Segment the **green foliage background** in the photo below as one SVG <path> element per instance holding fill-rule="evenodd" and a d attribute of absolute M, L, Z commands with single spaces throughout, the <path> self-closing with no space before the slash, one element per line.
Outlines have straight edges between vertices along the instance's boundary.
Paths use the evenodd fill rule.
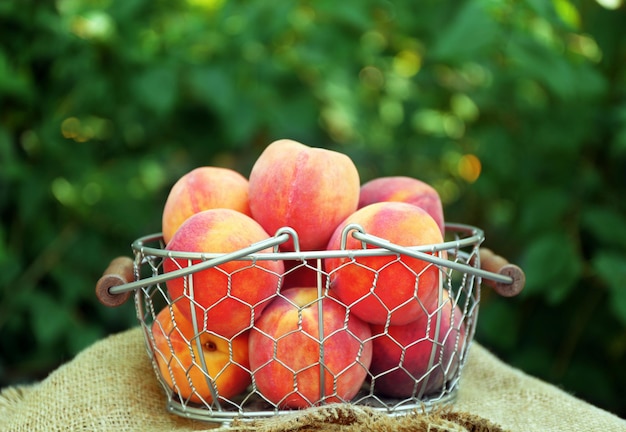
<path fill-rule="evenodd" d="M 528 282 L 519 298 L 502 299 L 484 290 L 476 339 L 509 363 L 610 411 L 626 417 L 626 80 L 626 8 L 608 9 L 591 0 L 337 1 L 329 0 L 280 2 L 221 0 L 4 0 L 0 5 L 0 380 L 2 386 L 39 379 L 97 339 L 136 324 L 132 302 L 113 310 L 97 304 L 92 288 L 112 257 L 130 254 L 130 244 L 136 237 L 160 231 L 161 209 L 172 183 L 188 170 L 201 165 L 229 166 L 247 175 L 256 156 L 274 139 L 288 137 L 309 145 L 337 149 L 353 157 L 364 181 L 382 175 L 410 175 L 430 182 L 442 193 L 448 221 L 472 224 L 485 229 L 486 245 L 524 268 Z"/>

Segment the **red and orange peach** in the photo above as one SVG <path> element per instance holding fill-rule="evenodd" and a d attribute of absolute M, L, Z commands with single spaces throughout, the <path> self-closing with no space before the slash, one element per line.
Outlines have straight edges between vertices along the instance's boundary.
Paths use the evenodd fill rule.
<path fill-rule="evenodd" d="M 417 319 L 422 310 L 435 302 L 441 277 L 439 268 L 424 260 L 404 255 L 389 254 L 382 256 L 327 258 L 324 263 L 324 269 L 329 275 L 331 283 L 331 291 L 349 307 L 353 313 L 368 323 L 402 325 Z M 341 239 L 344 228 L 352 223 L 362 227 L 366 233 L 386 240 L 399 246 L 411 246 L 434 245 L 442 242 L 442 235 L 434 219 L 422 208 L 407 203 L 395 202 L 381 202 L 366 206 L 353 213 L 337 227 L 326 249 L 333 250 L 341 249 Z M 345 250 L 362 249 L 362 243 L 348 234 Z M 372 244 L 367 248 L 376 248 Z"/>
<path fill-rule="evenodd" d="M 404 176 L 391 176 L 389 177 L 381 177 L 373 179 L 363 184 L 360 189 L 359 208 L 378 202 L 392 201 L 396 202 L 404 202 L 418 206 L 424 209 L 435 221 L 444 235 L 445 226 L 443 206 L 440 196 L 435 188 L 423 181 L 415 178 Z"/>
<path fill-rule="evenodd" d="M 316 260 L 308 260 L 305 262 L 298 260 L 285 260 L 285 273 L 283 278 L 282 287 L 283 291 L 285 289 L 297 287 L 312 287 L 318 285 L 318 272 Z M 323 287 L 326 282 L 324 274 L 320 267 L 320 281 Z"/>
<path fill-rule="evenodd" d="M 204 166 L 192 170 L 184 175 L 174 184 L 169 193 L 162 214 L 162 232 L 164 241 L 166 245 L 183 222 L 192 215 L 201 211 L 216 208 L 229 208 L 250 215 L 248 196 L 248 181 L 244 176 L 233 170 L 227 168 L 208 166 Z"/>
<path fill-rule="evenodd" d="M 315 250 L 324 248 L 336 226 L 351 213 L 357 209 L 360 185 L 360 179 L 357 169 L 352 161 L 347 155 L 326 149 L 310 147 L 295 141 L 285 139 L 275 141 L 268 146 L 257 159 L 249 176 L 249 193 L 251 214 L 269 234 L 273 234 L 281 227 L 291 227 L 298 233 L 300 250 Z M 292 239 L 280 247 L 284 250 L 294 250 L 294 245 Z"/>
<path fill-rule="evenodd" d="M 373 355 L 370 371 L 373 378 L 375 394 L 398 398 L 413 396 L 420 397 L 443 392 L 445 383 L 455 376 L 459 366 L 466 333 L 462 311 L 452 303 L 447 291 L 443 290 L 443 299 L 433 308 L 420 314 L 417 320 L 403 326 L 390 326 L 385 330 L 385 325 L 372 325 L 373 341 Z"/>
<path fill-rule="evenodd" d="M 249 260 L 242 259 L 229 261 L 214 267 L 194 272 L 189 275 L 168 280 L 166 284 L 169 296 L 188 319 L 194 310 L 199 320 L 206 321 L 206 329 L 228 338 L 233 336 L 252 325 L 253 317 L 258 316 L 280 288 L 280 276 L 284 271 L 283 261 L 265 260 L 257 260 L 254 264 Z M 231 209 L 212 209 L 196 213 L 186 220 L 176 232 L 165 249 L 174 252 L 173 257 L 164 258 L 163 269 L 165 273 L 188 267 L 202 261 L 197 259 L 191 260 L 176 257 L 175 252 L 197 252 L 223 254 L 237 251 L 269 238 L 261 226 L 250 217 Z M 259 253 L 272 252 L 271 247 Z"/>
<path fill-rule="evenodd" d="M 262 396 L 278 406 L 285 408 L 302 408 L 323 403 L 350 401 L 358 392 L 366 377 L 372 354 L 371 331 L 368 325 L 356 317 L 348 314 L 346 309 L 336 299 L 326 296 L 319 297 L 317 288 L 296 288 L 287 289 L 268 306 L 251 330 L 249 342 L 250 362 L 254 382 Z M 320 307 L 322 318 L 320 322 Z"/>
<path fill-rule="evenodd" d="M 252 380 L 249 370 L 248 341 L 249 331 L 229 340 L 202 330 L 197 332 L 192 323 L 181 314 L 176 305 L 167 306 L 159 312 L 151 327 L 153 340 L 152 345 L 153 357 L 158 367 L 161 377 L 178 398 L 184 402 L 203 403 L 209 404 L 213 402 L 212 388 L 219 398 L 231 398 L 243 392 Z"/>

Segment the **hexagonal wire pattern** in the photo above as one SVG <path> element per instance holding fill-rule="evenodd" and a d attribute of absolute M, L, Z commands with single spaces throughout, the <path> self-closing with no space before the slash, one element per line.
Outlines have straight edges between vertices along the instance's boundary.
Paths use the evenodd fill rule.
<path fill-rule="evenodd" d="M 440 244 L 412 247 L 403 247 L 367 234 L 358 226 L 348 226 L 344 231 L 343 246 L 349 234 L 362 242 L 363 250 L 299 251 L 297 234 L 289 228 L 280 229 L 274 237 L 233 253 L 219 254 L 174 252 L 165 250 L 160 234 L 142 237 L 133 242 L 135 281 L 125 286 L 125 290 L 135 289 L 135 303 L 138 320 L 144 331 L 146 346 L 157 377 L 167 397 L 167 410 L 181 416 L 205 421 L 228 424 L 235 418 L 257 418 L 271 416 L 287 411 L 278 403 L 274 403 L 264 396 L 257 386 L 254 377 L 255 371 L 236 361 L 232 347 L 233 338 L 228 339 L 229 365 L 243 369 L 250 375 L 250 385 L 235 397 L 227 398 L 220 395 L 215 384 L 216 376 L 210 377 L 204 357 L 195 353 L 202 352 L 200 333 L 207 333 L 206 323 L 211 311 L 200 308 L 193 298 L 193 290 L 185 289 L 185 294 L 177 299 L 170 299 L 165 282 L 178 277 L 183 278 L 186 287 L 193 286 L 193 276 L 199 271 L 212 268 L 222 271 L 230 284 L 233 275 L 219 269 L 227 263 L 234 261 L 248 261 L 248 268 L 254 268 L 263 260 L 281 260 L 298 263 L 276 277 L 278 281 L 273 297 L 281 297 L 281 283 L 288 273 L 303 267 L 316 273 L 318 298 L 326 298 L 331 290 L 332 273 L 324 272 L 323 260 L 333 257 L 347 258 L 349 264 L 361 265 L 358 258 L 373 256 L 389 256 L 400 262 L 406 255 L 429 262 L 427 267 L 436 266 L 439 274 L 439 307 L 430 312 L 426 334 L 414 343 L 429 341 L 432 347 L 427 372 L 422 376 L 412 376 L 401 363 L 375 375 L 369 371 L 361 390 L 350 400 L 344 400 L 335 393 L 321 395 L 321 399 L 365 405 L 392 415 L 400 415 L 416 408 L 429 410 L 436 406 L 452 402 L 456 395 L 459 380 L 475 330 L 480 298 L 481 278 L 493 275 L 480 269 L 479 248 L 484 239 L 483 232 L 478 228 L 461 224 L 446 224 L 446 242 Z M 155 340 L 156 317 L 164 308 L 168 308 L 173 321 L 172 305 L 178 302 L 191 302 L 198 307 L 190 307 L 194 329 L 202 329 L 186 341 L 192 360 L 192 364 L 181 362 L 176 356 L 170 341 L 166 350 L 158 350 Z M 409 396 L 398 398 L 385 397 L 377 392 L 376 382 L 381 376 L 402 369 L 406 380 L 410 380 L 412 390 Z M 190 373 L 176 374 L 180 369 L 197 370 L 203 379 L 201 385 L 209 390 L 211 397 L 197 393 L 190 397 L 181 396 L 180 387 L 191 387 L 192 391 L 198 386 L 198 372 L 193 381 Z M 324 329 L 320 328 L 319 340 L 320 356 L 319 362 L 312 366 L 320 369 L 320 380 L 330 379 L 336 382 L 338 375 L 329 374 L 324 361 Z M 444 335 L 439 334 L 443 306 L 450 302 L 453 311 L 450 315 L 450 331 Z M 173 272 L 163 272 L 163 263 L 167 258 L 188 263 Z M 279 252 L 279 246 L 290 238 L 295 241 L 296 252 Z M 433 389 L 427 385 L 431 374 L 443 374 L 442 384 Z M 442 354 L 445 338 L 454 338 L 452 356 Z M 352 305 L 343 303 L 346 311 L 344 326 L 346 326 Z M 388 325 L 378 334 L 373 334 L 372 339 L 387 335 Z M 293 394 L 299 396 L 297 381 L 294 376 Z M 402 350 L 401 359 L 412 344 L 403 347 L 394 340 Z M 254 313 L 251 313 L 250 327 L 255 327 Z M 357 356 L 355 364 L 365 367 Z M 460 327 L 464 327 L 464 336 L 460 338 Z M 377 270 L 371 269 L 375 282 Z M 272 247 L 272 252 L 258 253 Z M 395 310 L 389 310 L 387 315 L 392 316 Z"/>

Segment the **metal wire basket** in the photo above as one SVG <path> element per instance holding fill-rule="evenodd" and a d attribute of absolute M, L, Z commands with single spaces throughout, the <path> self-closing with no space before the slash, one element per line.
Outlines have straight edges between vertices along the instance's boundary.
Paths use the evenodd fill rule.
<path fill-rule="evenodd" d="M 132 243 L 134 258 L 121 257 L 113 261 L 96 286 L 97 297 L 107 306 L 121 305 L 133 292 L 138 321 L 143 329 L 147 348 L 155 373 L 165 392 L 169 411 L 188 418 L 226 424 L 237 418 L 250 419 L 271 416 L 289 411 L 295 406 L 286 402 L 297 400 L 296 408 L 336 402 L 365 405 L 392 415 L 399 415 L 417 408 L 429 410 L 435 406 L 455 401 L 460 377 L 475 333 L 480 300 L 480 285 L 483 280 L 505 296 L 516 295 L 523 287 L 524 275 L 521 269 L 481 246 L 485 236 L 481 229 L 462 224 L 446 224 L 446 239 L 444 243 L 406 248 L 368 234 L 359 225 L 349 225 L 343 232 L 341 250 L 299 251 L 297 232 L 285 227 L 268 239 L 232 253 L 221 254 L 177 252 L 165 250 L 161 234 L 143 236 Z M 424 264 L 423 270 L 415 274 L 415 295 L 407 301 L 418 305 L 422 323 L 417 333 L 400 335 L 391 319 L 404 304 L 388 310 L 386 323 L 369 325 L 370 333 L 359 337 L 350 325 L 358 301 L 345 303 L 333 295 L 333 281 L 339 269 L 326 270 L 326 259 L 341 258 L 345 266 L 357 266 L 371 274 L 372 286 L 369 294 L 376 297 L 376 283 L 384 269 L 368 268 L 364 263 L 367 257 L 387 257 L 390 263 L 411 271 L 405 262 L 417 259 Z M 241 302 L 230 291 L 237 273 L 263 268 L 263 262 L 283 262 L 282 273 L 270 272 L 277 282 L 267 303 L 280 300 L 296 311 L 298 317 L 295 330 L 275 339 L 260 325 L 264 312 L 257 314 L 257 305 Z M 226 282 L 225 301 L 238 302 L 249 309 L 249 324 L 235 335 L 220 337 L 211 330 L 212 310 L 199 307 L 195 297 L 203 287 L 198 286 L 197 275 L 208 269 L 219 272 Z M 315 361 L 299 368 L 286 364 L 277 347 L 290 336 L 305 334 L 299 343 L 312 344 L 319 354 Z M 272 347 L 270 357 L 263 365 L 252 365 L 237 354 L 253 346 L 247 340 L 252 331 L 262 335 Z M 306 306 L 296 304 L 286 293 L 292 277 L 298 272 L 306 272 L 315 296 Z M 289 395 L 281 399 L 272 398 L 262 383 L 262 369 L 271 364 L 291 373 L 271 385 L 290 387 Z M 339 367 L 331 363 L 330 339 L 345 333 L 357 341 L 340 348 L 352 356 L 351 364 Z M 426 271 L 437 274 L 437 285 L 433 300 L 427 305 L 419 292 L 419 281 Z M 380 361 L 374 366 L 369 353 L 375 348 L 396 354 L 397 363 L 390 365 Z M 233 394 L 220 390 L 220 380 L 233 379 L 226 376 L 236 371 L 242 384 Z M 304 308 L 312 305 L 317 316 L 317 333 L 305 329 Z M 330 300 L 342 311 L 336 327 L 323 320 Z M 207 348 L 218 349 L 220 343 L 223 363 L 216 369 L 202 354 Z M 363 379 L 357 390 L 350 393 L 342 391 L 345 381 L 355 369 Z M 183 325 L 175 309 L 186 305 L 189 309 L 192 334 L 183 334 Z M 183 295 L 173 299 L 167 283 L 179 279 L 185 286 Z M 314 398 L 305 391 L 304 374 L 319 380 Z M 359 241 L 363 248 L 350 250 L 344 248 L 349 235 Z M 291 239 L 296 247 L 294 252 L 280 252 L 280 245 Z M 164 262 L 170 260 L 179 263 L 176 270 L 164 271 Z M 228 266 L 238 262 L 237 271 Z"/>

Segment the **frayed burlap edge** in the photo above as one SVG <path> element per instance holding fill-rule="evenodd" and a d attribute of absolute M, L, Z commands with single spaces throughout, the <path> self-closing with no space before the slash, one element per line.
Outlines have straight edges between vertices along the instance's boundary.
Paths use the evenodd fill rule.
<path fill-rule="evenodd" d="M 363 406 L 355 406 L 343 404 L 334 404 L 321 407 L 308 409 L 257 420 L 234 420 L 231 428 L 236 431 L 275 432 L 281 432 L 288 431 L 293 432 L 344 431 L 357 432 L 361 431 L 381 432 L 385 431 L 406 432 L 507 432 L 498 425 L 477 415 L 456 411 L 446 407 L 427 412 L 418 409 L 404 415 L 390 416 L 385 413 Z"/>
<path fill-rule="evenodd" d="M 0 418 L 5 418 L 11 410 L 18 408 L 32 387 L 28 385 L 24 385 L 18 386 L 4 388 L 0 393 Z"/>

